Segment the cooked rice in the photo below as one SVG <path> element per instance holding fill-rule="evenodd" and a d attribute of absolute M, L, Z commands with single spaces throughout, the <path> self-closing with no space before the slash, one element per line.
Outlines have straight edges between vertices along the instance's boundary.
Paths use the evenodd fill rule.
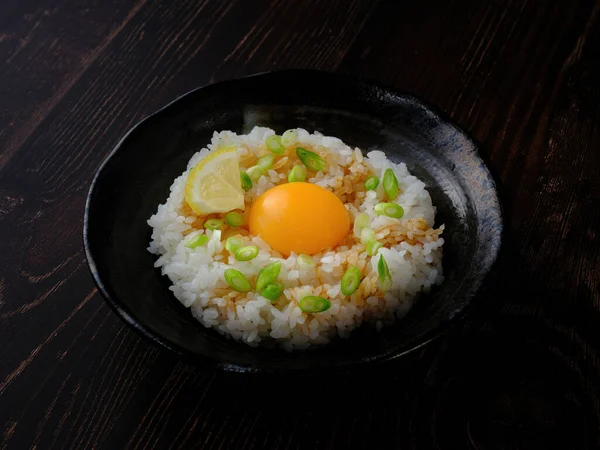
<path fill-rule="evenodd" d="M 334 192 L 344 204 L 352 217 L 361 212 L 368 213 L 376 238 L 384 245 L 373 258 L 367 255 L 365 247 L 351 230 L 345 240 L 336 248 L 312 256 L 316 264 L 312 267 L 299 265 L 295 253 L 285 258 L 257 236 L 251 236 L 245 228 L 230 228 L 225 225 L 218 231 L 205 230 L 201 228 L 206 219 L 223 215 L 197 216 L 184 201 L 184 187 L 189 170 L 214 149 L 237 144 L 241 168 L 249 168 L 262 156 L 268 153 L 264 143 L 267 136 L 274 134 L 272 129 L 256 127 L 247 135 L 238 135 L 230 131 L 215 132 L 210 145 L 196 153 L 190 160 L 186 171 L 172 183 L 170 197 L 147 222 L 153 229 L 149 252 L 160 255 L 155 264 L 174 283 L 170 288 L 178 300 L 205 326 L 253 346 L 277 342 L 289 350 L 327 343 L 335 336 L 348 337 L 351 331 L 363 322 L 373 322 L 378 330 L 406 314 L 419 294 L 442 282 L 442 227 L 433 229 L 435 211 L 424 183 L 410 174 L 404 163 L 394 164 L 380 151 L 371 151 L 365 158 L 358 147 L 353 150 L 337 138 L 297 129 L 298 145 L 319 153 L 327 162 L 327 171 L 318 173 L 307 180 Z M 254 292 L 242 293 L 233 291 L 224 280 L 224 271 L 231 266 L 241 271 L 253 284 L 260 269 L 276 259 L 283 263 L 279 279 L 286 287 L 282 296 L 273 303 Z M 381 182 L 376 191 L 365 191 L 364 182 L 371 174 L 380 177 L 387 168 L 392 168 L 399 182 L 400 194 L 395 202 L 404 208 L 405 214 L 400 220 L 374 214 L 374 206 L 385 198 Z M 287 181 L 287 173 L 299 161 L 292 150 L 277 158 L 271 170 L 259 179 L 245 197 L 247 212 L 253 200 L 270 188 Z M 225 248 L 225 240 L 232 235 L 241 235 L 244 241 L 258 246 L 260 251 L 256 258 L 247 262 L 237 261 Z M 340 285 L 341 277 L 350 265 L 358 266 L 364 277 L 357 290 L 350 296 L 342 295 Z M 315 295 L 330 299 L 330 310 L 315 314 L 305 313 L 298 306 L 299 299 L 307 295 Z M 392 276 L 392 288 L 385 293 L 381 290 L 377 273 L 378 255 L 384 255 Z M 207 245 L 191 249 L 184 246 L 184 240 L 190 233 L 206 233 L 210 239 Z"/>

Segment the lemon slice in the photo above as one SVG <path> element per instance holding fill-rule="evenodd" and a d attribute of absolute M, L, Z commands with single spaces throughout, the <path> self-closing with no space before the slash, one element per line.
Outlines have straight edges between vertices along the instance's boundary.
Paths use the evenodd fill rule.
<path fill-rule="evenodd" d="M 244 209 L 244 192 L 241 185 L 238 154 L 235 146 L 221 148 L 213 152 L 197 164 L 190 170 L 185 186 L 185 200 L 195 213 L 200 215 L 205 214 L 223 212 L 228 212 L 234 209 Z"/>

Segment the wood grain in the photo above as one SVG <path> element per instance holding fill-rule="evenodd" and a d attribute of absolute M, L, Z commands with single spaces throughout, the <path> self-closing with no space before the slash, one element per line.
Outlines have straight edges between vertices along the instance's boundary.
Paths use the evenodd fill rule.
<path fill-rule="evenodd" d="M 589 0 L 543 2 L 524 0 L 478 2 L 469 0 L 418 2 L 354 0 L 177 0 L 171 1 L 6 0 L 0 4 L 0 292 L 0 448 L 116 448 L 297 449 L 312 448 L 507 449 L 591 449 L 600 447 L 600 180 L 600 2 Z M 81 225 L 85 196 L 95 169 L 123 134 L 139 120 L 182 93 L 205 83 L 281 68 L 314 68 L 358 74 L 415 94 L 441 108 L 474 136 L 497 179 L 507 222 L 505 243 L 497 269 L 461 329 L 404 360 L 367 375 L 335 377 L 318 388 L 305 380 L 250 377 L 191 366 L 136 336 L 118 320 L 94 290 L 81 249 Z"/>

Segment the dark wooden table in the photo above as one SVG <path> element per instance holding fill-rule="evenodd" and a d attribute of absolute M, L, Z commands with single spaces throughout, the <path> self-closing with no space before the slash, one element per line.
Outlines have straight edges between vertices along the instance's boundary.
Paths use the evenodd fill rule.
<path fill-rule="evenodd" d="M 0 448 L 95 448 L 318 449 L 323 448 L 426 449 L 595 449 L 600 445 L 600 4 L 592 0 L 436 1 L 303 0 L 1 0 L 0 17 Z M 91 178 L 102 160 L 131 125 L 179 95 L 199 85 L 262 71 L 291 68 L 314 68 L 358 74 L 409 91 L 438 106 L 474 136 L 498 182 L 506 220 L 505 243 L 497 269 L 467 319 L 453 333 L 402 361 L 359 376 L 325 377 L 317 382 L 291 378 L 271 379 L 227 373 L 189 365 L 137 336 L 114 315 L 94 289 L 84 258 L 81 235 L 84 202 Z"/>

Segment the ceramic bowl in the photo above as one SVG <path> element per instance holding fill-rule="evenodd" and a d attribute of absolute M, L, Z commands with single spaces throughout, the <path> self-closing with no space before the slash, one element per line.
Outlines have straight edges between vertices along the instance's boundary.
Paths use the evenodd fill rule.
<path fill-rule="evenodd" d="M 362 78 L 315 71 L 284 71 L 262 74 L 205 86 L 188 93 L 136 125 L 119 143 L 99 169 L 91 186 L 85 212 L 84 241 L 87 259 L 98 289 L 115 312 L 135 330 L 163 347 L 201 363 L 215 364 L 227 370 L 263 372 L 345 370 L 397 358 L 423 345 L 448 328 L 473 299 L 495 260 L 500 246 L 502 226 L 501 211 L 494 182 L 473 141 L 446 117 L 418 99 Z M 443 262 L 445 281 L 428 295 L 422 296 L 405 318 L 379 332 L 366 325 L 355 331 L 349 339 L 339 339 L 324 347 L 290 353 L 277 349 L 253 348 L 203 327 L 169 290 L 170 281 L 152 266 L 156 257 L 146 251 L 152 232 L 146 221 L 166 199 L 173 180 L 183 172 L 190 157 L 209 143 L 214 130 L 232 130 L 239 133 L 248 133 L 255 125 L 271 127 L 278 132 L 297 127 L 339 137 L 351 146 L 357 146 L 366 151 L 380 148 L 395 162 L 404 161 L 411 172 L 425 182 L 437 209 L 436 225 L 445 224 Z"/>

